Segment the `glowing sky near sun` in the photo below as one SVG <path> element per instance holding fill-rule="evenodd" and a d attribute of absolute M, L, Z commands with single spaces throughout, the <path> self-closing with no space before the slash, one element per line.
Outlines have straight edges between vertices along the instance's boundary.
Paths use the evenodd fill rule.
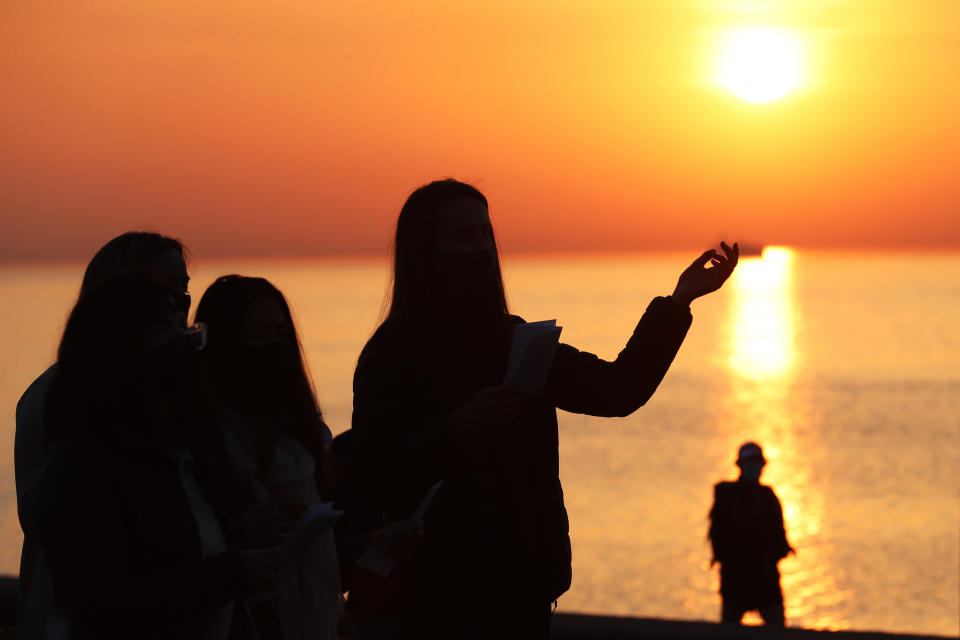
<path fill-rule="evenodd" d="M 363 2 L 156 0 L 64 0 L 60 2 L 4 3 L 0 9 L 0 260 L 88 257 L 106 238 L 131 228 L 154 228 L 182 237 L 198 255 L 284 255 L 385 252 L 400 204 L 414 186 L 447 175 L 475 182 L 488 195 L 502 247 L 509 251 L 619 251 L 702 247 L 723 237 L 802 247 L 960 247 L 960 118 L 960 83 L 952 81 L 960 64 L 960 4 L 952 0 L 800 0 L 792 1 L 648 0 L 463 3 L 433 0 Z M 745 80 L 743 54 L 723 46 L 730 34 L 785 33 L 766 81 Z M 718 78 L 725 55 L 741 56 L 733 79 Z M 742 97 L 758 87 L 775 88 L 776 99 Z"/>

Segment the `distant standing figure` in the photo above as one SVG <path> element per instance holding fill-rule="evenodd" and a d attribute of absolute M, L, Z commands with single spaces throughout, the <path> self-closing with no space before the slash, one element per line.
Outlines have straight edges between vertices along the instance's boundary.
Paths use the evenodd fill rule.
<path fill-rule="evenodd" d="M 738 481 L 717 483 L 714 488 L 714 503 L 710 513 L 709 537 L 713 548 L 713 563 L 721 563 L 722 622 L 739 624 L 744 614 L 752 610 L 758 610 L 766 625 L 785 626 L 784 609 L 778 562 L 794 550 L 787 541 L 780 502 L 772 489 L 758 482 L 766 462 L 760 446 L 752 442 L 746 442 L 740 448 L 736 463 L 741 471 Z"/>

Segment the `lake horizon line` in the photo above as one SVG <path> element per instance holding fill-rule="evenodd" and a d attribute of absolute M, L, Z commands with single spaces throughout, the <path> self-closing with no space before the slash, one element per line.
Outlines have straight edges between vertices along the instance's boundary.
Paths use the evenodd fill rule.
<path fill-rule="evenodd" d="M 388 263 L 392 261 L 392 250 L 382 251 L 344 252 L 272 254 L 226 254 L 216 253 L 201 255 L 187 246 L 188 263 L 211 263 L 234 262 L 267 263 L 328 263 L 363 264 Z M 563 260 L 579 261 L 584 260 L 616 260 L 689 254 L 694 257 L 707 248 L 719 248 L 719 240 L 717 244 L 697 247 L 624 250 L 617 249 L 601 250 L 516 250 L 500 247 L 501 262 L 527 262 Z M 859 255 L 870 256 L 882 254 L 889 256 L 899 255 L 910 256 L 924 255 L 939 256 L 960 254 L 960 246 L 912 247 L 821 247 L 775 243 L 766 244 L 745 242 L 742 251 L 747 247 L 757 250 L 773 247 L 786 249 L 806 255 L 829 255 L 844 256 Z M 0 269 L 39 267 L 58 267 L 85 264 L 92 257 L 92 253 L 88 258 L 67 257 L 28 259 L 0 257 Z M 760 253 L 742 253 L 740 257 L 755 257 Z"/>

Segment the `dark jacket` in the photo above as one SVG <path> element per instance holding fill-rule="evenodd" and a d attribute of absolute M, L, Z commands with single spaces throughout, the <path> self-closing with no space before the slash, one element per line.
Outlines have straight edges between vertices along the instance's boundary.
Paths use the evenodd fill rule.
<path fill-rule="evenodd" d="M 538 397 L 526 401 L 516 422 L 504 431 L 479 434 L 468 443 L 454 441 L 448 417 L 481 389 L 502 384 L 510 346 L 508 337 L 502 344 L 486 345 L 470 354 L 450 353 L 412 335 L 393 318 L 384 322 L 362 351 L 354 379 L 354 496 L 351 517 L 371 528 L 410 516 L 431 485 L 441 479 L 445 483 L 425 516 L 425 533 L 411 561 L 407 592 L 413 609 L 447 598 L 476 602 L 477 611 L 492 602 L 528 603 L 530 607 L 546 606 L 570 587 L 571 557 L 567 518 L 559 476 L 556 408 L 598 416 L 626 416 L 646 403 L 664 376 L 691 325 L 689 308 L 658 297 L 649 306 L 623 351 L 613 363 L 563 344 L 558 347 L 545 388 Z"/>
<path fill-rule="evenodd" d="M 711 510 L 709 535 L 715 560 L 721 564 L 721 594 L 725 597 L 744 601 L 744 606 L 757 608 L 782 602 L 777 563 L 793 550 L 787 540 L 780 502 L 773 489 L 753 482 L 719 482 L 714 488 L 714 503 Z"/>
<path fill-rule="evenodd" d="M 41 481 L 38 502 L 38 529 L 48 557 L 57 602 L 70 617 L 75 638 L 152 638 L 177 639 L 202 638 L 205 614 L 234 600 L 245 580 L 238 554 L 229 551 L 203 559 L 196 524 L 173 457 L 162 447 L 146 444 L 106 445 L 81 438 L 69 438 L 54 446 Z M 208 467 L 198 468 L 206 491 L 213 479 L 203 476 Z"/>

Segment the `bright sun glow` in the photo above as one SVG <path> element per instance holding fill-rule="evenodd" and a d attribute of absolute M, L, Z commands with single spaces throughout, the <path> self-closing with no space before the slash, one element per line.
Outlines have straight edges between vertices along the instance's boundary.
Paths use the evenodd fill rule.
<path fill-rule="evenodd" d="M 717 72 L 717 79 L 720 85 L 725 87 L 744 100 L 755 103 L 767 103 L 782 97 L 801 83 L 801 46 L 796 35 L 784 29 L 769 27 L 751 27 L 729 31 L 722 42 Z"/>

